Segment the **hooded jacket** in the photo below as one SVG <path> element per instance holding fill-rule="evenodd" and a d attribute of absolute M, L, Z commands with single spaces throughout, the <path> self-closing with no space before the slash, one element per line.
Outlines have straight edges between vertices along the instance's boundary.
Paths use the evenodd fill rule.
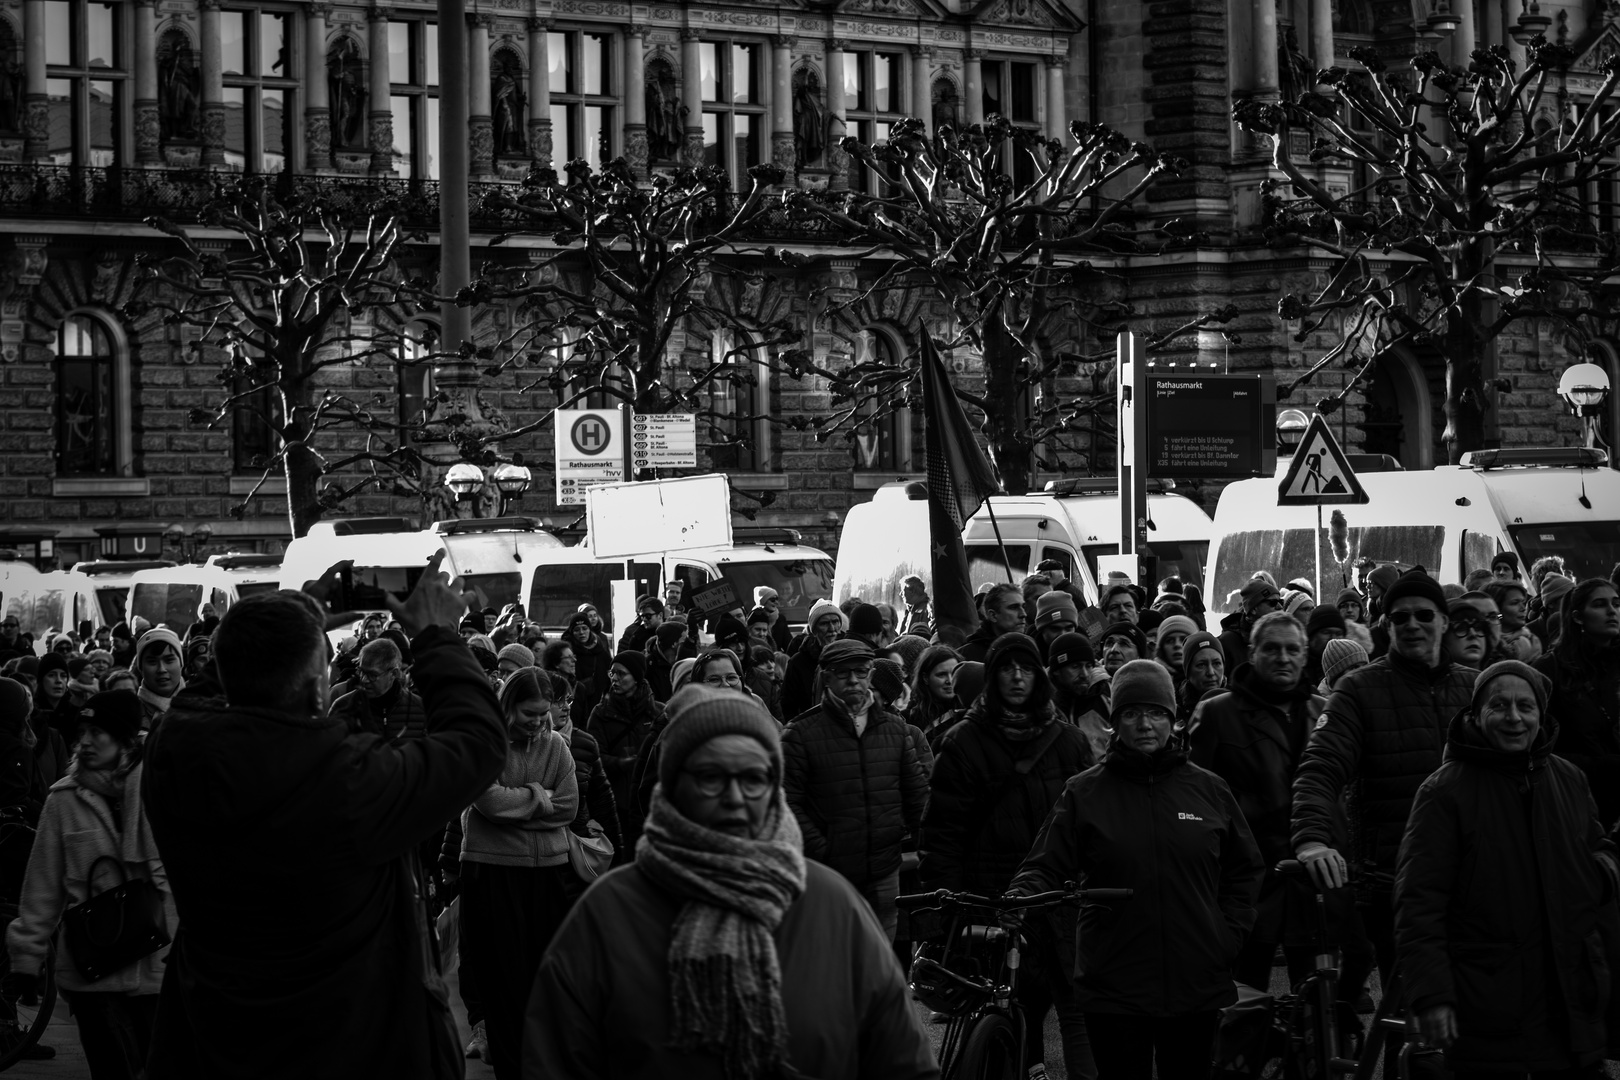
<path fill-rule="evenodd" d="M 957 651 L 963 661 L 984 662 L 990 646 L 1000 634 L 989 620 L 984 620 L 964 641 Z"/>
<path fill-rule="evenodd" d="M 1191 763 L 1174 741 L 1150 757 L 1121 745 L 1117 737 L 1106 761 L 1069 780 L 1052 810 L 1051 818 L 1017 872 L 1012 891 L 1026 895 L 1063 887 L 1066 881 L 1083 880 L 1087 887 L 1133 889 L 1130 900 L 1081 905 L 1074 989 L 1076 1005 L 1084 1011 L 1162 1017 L 1218 1010 L 1237 1000 L 1230 968 L 1255 917 L 1253 902 L 1265 867 L 1238 804 L 1223 779 Z"/>
<path fill-rule="evenodd" d="M 482 670 L 453 630 L 434 626 L 413 639 L 413 674 L 429 715 L 425 737 L 390 744 L 370 735 L 350 735 L 340 720 L 243 706 L 173 709 L 147 743 L 143 792 L 152 829 L 164 858 L 181 922 L 169 957 L 149 1066 L 153 1076 L 191 1078 L 383 1075 L 398 1078 L 461 1076 L 463 1064 L 425 905 L 415 851 L 490 785 L 506 760 L 506 736 L 498 705 Z"/>
<path fill-rule="evenodd" d="M 821 647 L 819 640 L 807 633 L 802 645 L 789 659 L 784 676 L 781 692 L 781 708 L 783 717 L 789 721 L 815 706 L 817 701 L 816 683 Z"/>
<path fill-rule="evenodd" d="M 1600 820 L 1611 826 L 1620 818 L 1620 650 L 1593 657 L 1587 673 L 1578 671 L 1563 651 L 1554 651 L 1540 657 L 1531 665 L 1547 677 L 1551 684 L 1550 710 L 1558 720 L 1558 732 L 1554 748 L 1559 756 L 1581 768 L 1587 777 L 1600 814 Z"/>
<path fill-rule="evenodd" d="M 1450 1069 L 1487 1068 L 1518 1073 L 1560 1070 L 1601 1060 L 1605 1049 L 1604 1015 L 1615 958 L 1605 950 L 1620 928 L 1609 883 L 1594 856 L 1614 849 L 1605 838 L 1581 770 L 1549 752 L 1557 737 L 1556 720 L 1544 711 L 1544 726 L 1529 750 L 1510 754 L 1489 745 L 1471 710 L 1462 711 L 1450 724 L 1444 764 L 1418 789 L 1400 850 L 1396 883 L 1395 942 L 1408 1000 L 1417 1011 L 1445 1003 L 1455 1007 L 1460 1035 L 1446 1055 Z"/>
<path fill-rule="evenodd" d="M 642 681 L 631 696 L 605 693 L 591 714 L 586 730 L 597 740 L 601 768 L 612 785 L 615 804 L 620 810 L 620 825 L 625 843 L 616 857 L 616 863 L 628 860 L 641 833 L 642 816 L 633 811 L 638 805 L 635 789 L 636 764 L 644 746 L 654 734 L 664 715 L 664 705 L 655 700 L 648 685 Z"/>

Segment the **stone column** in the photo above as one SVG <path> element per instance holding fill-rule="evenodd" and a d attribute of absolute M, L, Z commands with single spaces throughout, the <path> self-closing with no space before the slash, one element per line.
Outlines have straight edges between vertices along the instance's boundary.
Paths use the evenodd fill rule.
<path fill-rule="evenodd" d="M 157 89 L 155 26 L 155 0 L 136 0 L 133 10 L 134 54 L 132 58 L 134 81 L 134 138 L 135 161 L 137 165 L 149 166 L 161 163 L 159 107 Z"/>
<path fill-rule="evenodd" d="M 841 141 L 848 134 L 847 119 L 847 107 L 844 77 L 846 41 L 833 38 L 826 43 L 826 70 L 827 120 L 828 128 L 824 163 L 830 172 L 829 190 L 848 190 L 848 158 L 841 146 Z"/>
<path fill-rule="evenodd" d="M 794 36 L 778 35 L 772 41 L 772 126 L 771 147 L 772 161 L 786 171 L 785 183 L 794 184 L 797 164 L 794 133 L 792 51 L 797 42 Z"/>
<path fill-rule="evenodd" d="M 468 16 L 469 33 L 468 40 L 470 166 L 469 170 L 472 177 L 488 176 L 494 173 L 494 152 L 489 63 L 489 31 L 494 18 L 489 14 L 476 13 Z"/>
<path fill-rule="evenodd" d="M 46 58 L 44 0 L 24 0 L 24 62 L 25 66 L 24 103 L 25 158 L 34 161 L 45 160 L 49 146 L 49 115 Z"/>
<path fill-rule="evenodd" d="M 644 24 L 632 23 L 626 27 L 624 68 L 625 74 L 624 96 L 625 110 L 624 141 L 624 156 L 634 175 L 638 177 L 646 176 L 649 156 L 645 96 L 645 37 L 648 30 Z"/>
<path fill-rule="evenodd" d="M 330 168 L 330 107 L 327 74 L 325 69 L 326 51 L 327 18 L 331 11 L 331 4 L 317 3 L 306 8 L 306 35 L 303 70 L 303 89 L 305 101 L 305 145 L 306 167 L 312 171 Z"/>
<path fill-rule="evenodd" d="M 373 175 L 392 176 L 394 172 L 392 114 L 390 105 L 391 77 L 387 26 L 387 10 L 376 6 L 367 9 L 369 66 L 368 91 L 368 142 L 371 152 L 370 171 Z"/>
<path fill-rule="evenodd" d="M 549 47 L 548 34 L 552 24 L 548 19 L 530 18 L 528 22 L 529 88 L 529 112 L 528 131 L 532 160 L 542 164 L 550 164 L 553 154 L 550 110 Z"/>
<path fill-rule="evenodd" d="M 1513 31 L 1519 17 L 1525 9 L 1524 0 L 1500 0 L 1500 14 L 1502 39 L 1499 43 L 1507 49 L 1518 71 L 1522 72 L 1527 61 L 1526 50 L 1513 36 Z M 1488 5 L 1493 0 L 1484 0 Z"/>
<path fill-rule="evenodd" d="M 1046 57 L 1047 80 L 1046 99 L 1046 130 L 1048 138 L 1068 145 L 1065 85 L 1065 70 L 1066 56 L 1058 55 Z"/>
<path fill-rule="evenodd" d="M 1451 9 L 1459 20 L 1459 26 L 1451 36 L 1451 65 L 1466 68 L 1471 61 L 1471 54 L 1478 46 L 1478 28 L 1475 17 L 1473 0 L 1451 0 Z"/>
<path fill-rule="evenodd" d="M 200 18 L 200 43 L 203 147 L 201 160 L 203 167 L 219 167 L 225 164 L 225 108 L 223 98 L 223 85 L 220 6 L 219 0 L 199 0 Z"/>
<path fill-rule="evenodd" d="M 984 49 L 970 48 L 965 52 L 964 75 L 964 115 L 968 126 L 983 124 L 984 120 L 983 99 L 982 65 Z"/>
<path fill-rule="evenodd" d="M 685 156 L 687 165 L 694 167 L 702 165 L 704 151 L 702 122 L 701 65 L 698 30 L 688 28 L 681 31 L 682 51 L 681 102 L 686 114 L 684 120 Z"/>
<path fill-rule="evenodd" d="M 1310 0 L 1309 12 L 1310 18 L 1310 37 L 1313 62 L 1317 70 L 1334 66 L 1335 62 L 1332 21 L 1332 0 Z"/>
<path fill-rule="evenodd" d="M 1279 95 L 1278 58 L 1278 31 L 1276 9 L 1276 0 L 1251 0 L 1250 26 L 1253 51 L 1248 90 L 1253 97 L 1275 102 Z"/>
<path fill-rule="evenodd" d="M 923 122 L 925 130 L 932 132 L 932 50 L 920 45 L 912 45 L 909 49 L 912 67 L 911 98 L 906 111 Z"/>

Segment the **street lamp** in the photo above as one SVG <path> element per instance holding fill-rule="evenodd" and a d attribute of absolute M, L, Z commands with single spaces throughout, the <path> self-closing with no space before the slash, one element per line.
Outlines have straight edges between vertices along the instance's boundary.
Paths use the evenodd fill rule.
<path fill-rule="evenodd" d="M 1309 420 L 1305 412 L 1299 409 L 1290 408 L 1278 413 L 1275 424 L 1278 447 L 1278 454 L 1283 455 L 1292 455 L 1297 448 L 1309 424 Z"/>
<path fill-rule="evenodd" d="M 476 497 L 483 489 L 485 482 L 485 475 L 477 466 L 463 462 L 452 466 L 447 470 L 444 481 L 445 486 L 455 495 L 458 502 L 463 502 Z"/>
<path fill-rule="evenodd" d="M 1541 14 L 1539 0 L 1522 0 L 1524 9 L 1510 32 L 1514 40 L 1522 46 L 1527 46 L 1538 38 L 1543 36 L 1552 23 L 1551 17 Z"/>
<path fill-rule="evenodd" d="M 529 488 L 532 480 L 531 470 L 527 466 L 511 463 L 503 463 L 493 470 L 492 478 L 501 500 L 499 513 L 504 516 L 510 503 L 518 501 Z"/>
<path fill-rule="evenodd" d="M 182 562 L 191 562 L 201 554 L 203 549 L 212 539 L 214 529 L 207 523 L 200 523 L 188 534 L 183 525 L 177 522 L 169 526 L 164 533 L 166 540 L 180 552 Z"/>
<path fill-rule="evenodd" d="M 1599 421 L 1604 403 L 1610 393 L 1610 381 L 1604 368 L 1594 363 L 1580 363 L 1566 369 L 1560 379 L 1558 393 L 1569 405 L 1573 413 L 1581 419 L 1586 447 L 1597 446 Z"/>

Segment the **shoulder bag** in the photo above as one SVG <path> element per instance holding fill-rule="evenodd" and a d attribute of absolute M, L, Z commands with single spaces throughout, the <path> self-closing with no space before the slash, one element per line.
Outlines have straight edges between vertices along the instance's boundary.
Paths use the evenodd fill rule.
<path fill-rule="evenodd" d="M 118 867 L 122 880 L 120 884 L 68 909 L 63 918 L 67 946 L 76 967 L 88 980 L 95 981 L 131 965 L 170 943 L 161 891 L 151 879 L 129 877 L 122 860 L 104 854 L 92 864 L 88 878 L 93 881 L 96 868 L 104 861 L 109 861 Z"/>
<path fill-rule="evenodd" d="M 569 865 L 580 879 L 587 883 L 593 882 L 611 866 L 615 852 L 614 845 L 607 835 L 604 827 L 594 819 L 590 819 L 586 826 L 587 835 L 582 836 L 570 827 L 565 829 L 569 847 Z"/>

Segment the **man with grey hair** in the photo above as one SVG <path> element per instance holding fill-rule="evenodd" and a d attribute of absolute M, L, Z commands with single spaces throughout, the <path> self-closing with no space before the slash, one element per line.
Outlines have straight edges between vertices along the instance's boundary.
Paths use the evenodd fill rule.
<path fill-rule="evenodd" d="M 422 737 L 426 729 L 426 715 L 422 700 L 405 685 L 403 658 L 394 642 L 385 638 L 379 638 L 368 643 L 361 649 L 355 678 L 359 688 L 342 695 L 332 705 L 330 717 L 344 722 L 352 734 L 367 733 L 378 735 L 386 742 Z"/>
<path fill-rule="evenodd" d="M 991 586 L 983 598 L 983 620 L 980 625 L 959 649 L 962 659 L 983 663 L 990 646 L 995 639 L 1007 633 L 1020 633 L 1024 630 L 1026 614 L 1024 592 L 1018 584 L 1003 582 Z"/>

